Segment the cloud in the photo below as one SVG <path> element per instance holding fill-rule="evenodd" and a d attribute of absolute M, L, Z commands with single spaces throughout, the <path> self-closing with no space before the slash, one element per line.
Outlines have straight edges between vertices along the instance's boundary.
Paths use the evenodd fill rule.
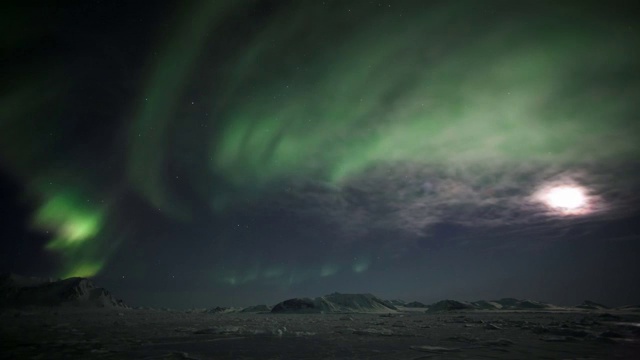
<path fill-rule="evenodd" d="M 487 229 L 522 225 L 521 230 L 534 233 L 540 229 L 556 228 L 561 229 L 585 222 L 624 217 L 636 197 L 631 187 L 617 187 L 615 191 L 610 188 L 611 172 L 595 166 L 569 167 L 540 164 L 487 164 L 471 166 L 467 168 L 425 165 L 408 163 L 400 164 L 396 163 L 373 167 L 352 178 L 339 187 L 311 183 L 292 186 L 289 196 L 280 198 L 280 205 L 294 209 L 298 216 L 321 219 L 335 225 L 335 230 L 341 233 L 345 241 L 358 241 L 379 233 L 404 233 L 407 238 L 425 237 L 430 235 L 434 226 L 441 223 L 455 224 L 466 227 Z M 590 203 L 588 212 L 583 214 L 563 215 L 541 203 L 534 195 L 539 188 L 562 184 L 577 184 L 587 189 Z"/>

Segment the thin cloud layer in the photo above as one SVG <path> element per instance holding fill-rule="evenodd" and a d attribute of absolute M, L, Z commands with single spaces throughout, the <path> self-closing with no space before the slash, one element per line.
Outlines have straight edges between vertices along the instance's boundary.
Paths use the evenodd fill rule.
<path fill-rule="evenodd" d="M 495 228 L 516 225 L 560 227 L 587 221 L 621 218 L 627 215 L 636 196 L 631 187 L 624 188 L 618 185 L 613 191 L 610 186 L 612 174 L 599 172 L 594 166 L 568 170 L 555 166 L 544 167 L 531 165 L 485 167 L 475 166 L 469 169 L 428 168 L 413 164 L 382 166 L 364 172 L 338 187 L 304 184 L 292 185 L 289 192 L 277 200 L 277 206 L 294 209 L 297 215 L 312 218 L 320 217 L 337 226 L 354 242 L 378 231 L 405 232 L 417 237 L 428 236 L 432 226 L 445 222 L 473 228 Z M 578 214 L 565 214 L 549 207 L 534 195 L 541 189 L 563 185 L 579 185 L 586 189 L 588 202 L 585 206 L 585 211 Z"/>

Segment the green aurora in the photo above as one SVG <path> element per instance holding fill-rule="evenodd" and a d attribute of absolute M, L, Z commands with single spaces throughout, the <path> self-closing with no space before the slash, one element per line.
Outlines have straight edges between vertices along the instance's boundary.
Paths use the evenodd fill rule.
<path fill-rule="evenodd" d="M 637 79 L 628 76 L 638 55 L 628 50 L 633 34 L 621 27 L 602 31 L 611 25 L 593 18 L 594 26 L 587 28 L 581 21 L 574 24 L 533 17 L 526 24 L 502 23 L 487 25 L 490 19 L 478 19 L 465 3 L 416 12 L 386 13 L 364 4 L 348 10 L 335 3 L 333 7 L 305 4 L 274 17 L 248 44 L 221 65 L 222 81 L 212 85 L 211 113 L 220 117 L 208 145 L 209 170 L 241 191 L 252 191 L 292 176 L 321 178 L 337 186 L 372 165 L 402 161 L 423 164 L 466 166 L 475 163 L 518 163 L 524 161 L 560 164 L 572 164 L 635 158 L 639 155 L 633 140 L 638 126 L 629 124 L 634 108 L 628 98 L 637 97 Z M 153 101 L 164 105 L 156 108 L 145 103 L 143 114 L 131 133 L 134 139 L 151 120 L 164 125 L 176 110 L 169 106 L 188 81 L 186 71 L 176 70 L 170 80 L 166 74 L 167 65 L 188 63 L 208 44 L 193 40 L 167 46 L 157 68 L 163 71 L 152 78 L 148 94 L 159 94 Z M 152 142 L 164 136 L 156 131 L 150 142 L 134 142 L 130 169 L 158 167 L 163 146 Z M 143 189 L 152 203 L 162 207 L 162 184 L 152 174 Z M 190 34 L 189 39 L 200 39 L 205 32 L 215 31 L 215 25 L 193 27 L 191 19 L 182 25 L 191 32 L 202 27 L 202 34 Z M 469 23 L 452 34 L 443 31 L 454 23 Z M 616 87 L 600 76 L 604 74 L 616 73 Z M 216 207 L 235 200 L 214 195 Z M 571 8 L 559 10 L 561 16 L 570 14 Z M 218 11 L 203 8 L 198 14 Z M 142 178 L 134 170 L 132 179 Z"/>
<path fill-rule="evenodd" d="M 131 188 L 168 217 L 187 221 L 194 216 L 192 206 L 171 191 L 174 174 L 167 174 L 167 163 L 178 163 L 183 180 L 214 213 L 222 213 L 247 198 L 261 198 L 274 183 L 311 178 L 339 188 L 374 166 L 397 163 L 408 163 L 448 170 L 481 164 L 515 166 L 525 161 L 546 166 L 574 166 L 639 159 L 637 101 L 639 97 L 637 30 L 589 13 L 577 15 L 577 8 L 531 3 L 531 14 L 516 22 L 490 12 L 478 2 L 435 3 L 427 7 L 378 6 L 367 2 L 355 3 L 329 2 L 296 2 L 274 12 L 268 19 L 239 31 L 237 43 L 226 41 L 235 22 L 247 14 L 243 6 L 211 1 L 181 9 L 150 51 L 144 88 L 130 104 L 131 121 L 125 122 L 126 146 L 118 161 L 125 164 L 119 188 Z M 38 200 L 32 223 L 35 229 L 53 233 L 46 248 L 61 255 L 61 276 L 94 276 L 106 265 L 117 243 L 104 236 L 111 207 L 94 205 L 100 190 L 79 196 L 76 183 L 67 174 L 83 174 L 83 169 L 64 163 L 61 177 L 54 166 L 38 166 L 49 148 L 44 140 L 20 141 L 31 137 L 23 119 L 42 115 L 47 103 L 64 102 L 63 85 L 53 85 L 38 95 L 42 80 L 22 79 L 24 85 L 0 97 L 2 157 L 15 177 L 38 183 L 52 178 L 62 186 L 53 191 L 38 185 L 28 189 Z M 231 285 L 272 278 L 295 282 L 306 276 L 326 277 L 339 273 L 340 265 L 329 262 L 298 273 L 275 266 L 238 271 L 220 269 L 214 276 Z M 355 273 L 367 271 L 370 261 L 364 257 L 349 266 Z M 41 121 L 54 127 L 57 114 Z M 192 115 L 194 106 L 207 115 Z M 31 97 L 40 105 L 31 111 Z M 52 77 L 62 73 L 52 68 Z M 192 101 L 195 86 L 198 100 Z"/>
<path fill-rule="evenodd" d="M 92 276 L 99 272 L 103 265 L 108 254 L 102 241 L 97 238 L 104 223 L 104 210 L 96 210 L 95 208 L 86 206 L 86 200 L 76 194 L 59 192 L 46 200 L 33 216 L 33 227 L 41 231 L 52 234 L 52 239 L 46 246 L 48 250 L 59 252 L 62 256 L 63 262 L 60 276 L 64 278 L 78 276 Z"/>

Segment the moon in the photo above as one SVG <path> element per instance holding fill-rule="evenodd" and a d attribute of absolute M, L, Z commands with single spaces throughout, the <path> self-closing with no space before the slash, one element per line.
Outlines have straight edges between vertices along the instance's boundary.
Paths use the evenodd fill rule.
<path fill-rule="evenodd" d="M 590 212 L 590 198 L 587 193 L 587 189 L 581 186 L 574 184 L 566 184 L 560 185 L 556 184 L 542 187 L 534 196 L 535 200 L 543 204 L 552 211 L 557 214 L 570 215 L 575 215 L 586 214 Z"/>
<path fill-rule="evenodd" d="M 586 205 L 587 199 L 583 190 L 579 187 L 567 186 L 559 186 L 550 189 L 546 197 L 546 202 L 548 206 L 555 208 L 573 210 L 578 209 Z"/>

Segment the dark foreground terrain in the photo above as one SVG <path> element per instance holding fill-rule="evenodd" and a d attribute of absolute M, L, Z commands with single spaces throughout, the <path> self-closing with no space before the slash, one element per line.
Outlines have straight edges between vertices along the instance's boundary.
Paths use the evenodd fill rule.
<path fill-rule="evenodd" d="M 434 314 L 411 312 L 391 314 L 283 314 L 255 313 L 215 314 L 149 310 L 114 309 L 90 310 L 61 308 L 53 309 L 3 310 L 0 316 L 0 357 L 4 359 L 347 359 L 351 358 L 364 359 L 640 359 L 640 314 L 618 312 L 478 312 Z"/>

